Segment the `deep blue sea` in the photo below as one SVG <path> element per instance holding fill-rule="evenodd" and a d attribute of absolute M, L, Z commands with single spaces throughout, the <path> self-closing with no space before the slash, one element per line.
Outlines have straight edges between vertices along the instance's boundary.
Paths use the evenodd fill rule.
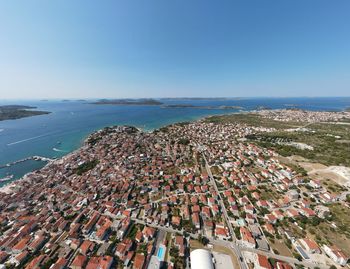
<path fill-rule="evenodd" d="M 183 121 L 191 121 L 210 115 L 239 112 L 236 108 L 231 110 L 195 108 L 164 108 L 157 106 L 94 105 L 84 101 L 63 101 L 59 100 L 53 101 L 13 101 L 0 101 L 0 105 L 16 104 L 36 106 L 38 110 L 51 111 L 51 114 L 37 116 L 15 120 L 0 121 L 0 166 L 17 160 L 36 155 L 54 158 L 62 156 L 80 147 L 87 135 L 92 132 L 107 126 L 116 125 L 133 125 L 148 131 L 173 123 Z M 190 104 L 200 106 L 240 106 L 245 111 L 253 110 L 261 106 L 274 109 L 279 108 L 297 107 L 303 109 L 325 111 L 323 110 L 340 111 L 350 107 L 350 98 L 342 98 L 251 98 L 192 100 L 186 99 L 161 99 L 166 104 Z M 41 168 L 45 163 L 36 161 L 28 161 L 9 167 L 0 169 L 0 178 L 4 177 L 9 174 L 13 174 L 16 179 L 31 171 Z M 0 182 L 0 186 L 4 184 Z"/>

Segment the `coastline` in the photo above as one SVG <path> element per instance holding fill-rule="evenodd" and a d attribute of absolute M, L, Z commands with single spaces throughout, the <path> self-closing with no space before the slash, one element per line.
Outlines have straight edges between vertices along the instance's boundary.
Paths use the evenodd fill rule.
<path fill-rule="evenodd" d="M 58 162 L 66 160 L 65 159 L 83 149 L 85 143 L 89 137 L 89 136 L 93 134 L 101 131 L 105 128 L 115 126 L 119 126 L 117 125 L 109 125 L 94 131 L 82 138 L 82 142 L 80 146 L 76 149 L 70 152 L 68 152 L 63 156 L 52 161 L 47 162 L 42 168 L 35 170 L 29 172 L 24 175 L 23 176 L 0 187 L 0 193 L 5 193 L 9 194 L 13 192 L 13 190 L 12 190 L 17 184 L 19 182 L 26 179 L 27 176 L 36 171 L 39 171 L 49 165 L 55 162 Z M 202 121 L 208 118 L 215 116 L 220 116 L 236 114 L 242 113 L 243 114 L 249 113 L 249 111 L 240 111 L 236 112 L 224 113 L 213 115 L 208 115 L 201 117 L 188 121 L 189 122 L 194 123 L 192 122 Z M 160 127 L 152 130 L 146 130 L 137 126 L 131 125 L 129 126 L 135 127 L 138 131 L 142 132 L 151 133 L 165 127 L 180 123 L 185 121 L 177 121 Z"/>
<path fill-rule="evenodd" d="M 90 135 L 104 129 L 100 129 L 96 131 L 95 131 L 90 134 L 85 138 L 84 139 L 83 145 L 82 145 L 78 148 L 72 151 L 61 157 L 47 162 L 44 166 L 39 169 L 31 171 L 27 173 L 21 177 L 12 181 L 5 185 L 0 187 L 0 193 L 10 194 L 14 191 L 12 189 L 21 181 L 26 180 L 27 177 L 33 173 L 35 173 L 35 172 L 45 168 L 45 167 L 54 163 L 63 161 L 70 156 L 77 153 L 78 152 L 84 148 L 84 144 L 86 140 Z"/>
<path fill-rule="evenodd" d="M 58 158 L 48 162 L 42 167 L 38 169 L 30 171 L 21 177 L 14 180 L 0 187 L 0 193 L 11 193 L 12 191 L 11 189 L 16 186 L 17 182 L 20 182 L 21 180 L 25 180 L 27 176 L 36 171 L 39 171 L 49 165 L 55 162 L 61 162 L 70 156 L 82 150 L 88 138 L 93 134 L 102 131 L 104 128 L 118 126 L 123 126 L 123 124 L 117 124 L 115 125 L 108 125 L 101 128 L 95 130 L 86 135 L 87 136 L 82 137 L 80 145 L 77 148 Z M 151 130 L 147 130 L 141 127 L 134 125 L 127 125 L 130 126 L 135 127 L 138 131 L 147 133 L 151 133 L 165 127 L 185 122 L 193 123 L 196 122 L 204 121 L 213 117 L 228 116 L 237 114 L 241 114 L 243 115 L 253 113 L 253 114 L 259 112 L 259 110 L 255 109 L 249 111 L 245 110 L 235 111 L 231 111 L 227 113 L 223 113 L 212 115 L 206 115 L 198 117 L 188 120 L 179 120 L 175 122 L 167 124 Z M 282 110 L 280 109 L 271 109 L 274 110 Z"/>

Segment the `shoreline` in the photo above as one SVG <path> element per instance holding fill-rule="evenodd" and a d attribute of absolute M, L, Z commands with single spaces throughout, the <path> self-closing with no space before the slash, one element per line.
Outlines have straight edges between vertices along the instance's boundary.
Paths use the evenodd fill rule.
<path fill-rule="evenodd" d="M 27 176 L 36 171 L 39 171 L 52 163 L 56 162 L 63 161 L 71 155 L 76 153 L 76 152 L 81 150 L 84 146 L 84 144 L 90 135 L 102 131 L 104 128 L 116 126 L 123 126 L 121 125 L 110 125 L 99 129 L 97 129 L 89 134 L 82 138 L 82 142 L 80 146 L 76 149 L 70 152 L 69 152 L 61 157 L 48 162 L 44 166 L 39 169 L 31 171 L 25 174 L 21 177 L 10 182 L 0 187 L 0 193 L 4 193 L 9 194 L 13 192 L 12 189 L 16 186 L 17 182 L 19 182 L 26 179 Z M 213 115 L 208 115 L 191 120 L 187 121 L 179 121 L 162 126 L 152 130 L 145 130 L 145 129 L 138 126 L 131 125 L 129 126 L 135 127 L 138 131 L 148 133 L 152 133 L 162 128 L 183 122 L 189 122 L 191 123 L 204 120 L 211 117 L 216 116 L 232 115 L 233 114 L 243 113 L 245 114 L 250 112 L 248 111 L 244 111 L 240 112 L 236 112 L 224 113 Z"/>
<path fill-rule="evenodd" d="M 23 176 L 0 187 L 0 193 L 12 193 L 11 188 L 15 187 L 16 183 L 20 181 L 25 179 L 27 176 L 36 171 L 39 171 L 49 165 L 55 162 L 63 161 L 70 156 L 83 149 L 85 143 L 89 137 L 89 136 L 93 134 L 101 131 L 105 128 L 119 126 L 124 126 L 122 125 L 108 125 L 94 131 L 81 138 L 81 143 L 77 148 L 58 158 L 47 162 L 44 166 L 39 169 L 31 171 L 23 175 Z M 227 113 L 223 113 L 212 115 L 208 115 L 197 117 L 193 119 L 182 121 L 178 121 L 171 123 L 165 125 L 151 130 L 147 130 L 141 127 L 134 125 L 127 125 L 137 129 L 138 131 L 146 133 L 152 133 L 162 128 L 182 123 L 186 122 L 191 123 L 203 121 L 209 119 L 213 117 L 228 116 L 236 114 L 244 114 L 257 113 L 261 110 L 255 109 L 249 111 L 247 110 L 231 111 Z M 285 110 L 283 109 L 272 109 L 269 111 L 280 110 Z M 345 111 L 339 111 L 340 113 Z M 305 110 L 308 111 L 313 111 L 311 110 Z"/>

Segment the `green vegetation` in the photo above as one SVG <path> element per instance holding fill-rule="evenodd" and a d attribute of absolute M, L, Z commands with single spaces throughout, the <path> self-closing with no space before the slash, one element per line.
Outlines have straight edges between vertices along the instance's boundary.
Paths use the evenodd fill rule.
<path fill-rule="evenodd" d="M 202 245 L 205 246 L 210 242 L 209 239 L 204 236 L 200 235 L 199 234 L 198 241 L 201 242 Z"/>
<path fill-rule="evenodd" d="M 87 142 L 88 144 L 92 146 L 93 146 L 99 141 L 102 139 L 102 136 L 93 136 L 91 137 L 87 140 Z"/>
<path fill-rule="evenodd" d="M 276 121 L 272 119 L 265 118 L 257 114 L 249 113 L 250 114 L 246 114 L 240 113 L 242 114 L 238 114 L 224 115 L 208 117 L 205 121 L 208 122 L 220 124 L 221 123 L 227 123 L 246 124 L 252 126 L 259 127 L 274 128 L 278 129 L 295 128 L 305 125 L 303 124 L 305 123 L 287 122 Z"/>
<path fill-rule="evenodd" d="M 184 145 L 188 145 L 190 142 L 190 140 L 185 138 L 181 138 L 178 142 L 180 144 Z"/>
<path fill-rule="evenodd" d="M 350 209 L 346 207 L 345 207 L 339 203 L 340 204 L 333 204 L 328 207 L 330 208 L 333 218 L 333 220 L 336 224 L 339 231 L 338 232 L 343 234 L 350 238 Z"/>
<path fill-rule="evenodd" d="M 257 114 L 252 113 L 246 114 L 236 114 L 216 116 L 209 117 L 204 121 L 218 124 L 223 123 L 233 123 L 246 124 L 250 126 L 272 128 L 277 130 L 270 133 L 260 133 L 246 138 L 263 147 L 272 148 L 283 156 L 299 155 L 312 161 L 319 162 L 326 165 L 339 165 L 350 166 L 350 126 L 343 124 L 319 123 L 310 124 L 306 127 L 311 130 L 310 132 L 296 131 L 295 132 L 287 131 L 286 129 L 302 127 L 308 124 L 301 122 L 290 122 L 276 121 L 272 119 L 265 118 Z M 315 149 L 313 150 L 301 149 L 291 145 L 282 144 L 276 142 L 292 142 L 305 143 Z M 298 171 L 303 174 L 305 171 Z"/>
<path fill-rule="evenodd" d="M 299 155 L 312 161 L 318 162 L 327 165 L 339 165 L 350 166 L 350 144 L 340 143 L 337 137 L 341 137 L 341 140 L 350 140 L 350 126 L 345 125 L 323 124 L 312 124 L 308 127 L 314 132 L 302 132 L 300 131 L 292 132 L 281 130 L 269 133 L 262 133 L 256 136 L 251 136 L 248 138 L 261 146 L 274 149 L 283 156 Z M 285 141 L 292 141 L 306 144 L 313 147 L 313 150 L 301 149 L 290 145 L 278 144 L 275 142 L 282 139 Z"/>
<path fill-rule="evenodd" d="M 175 268 L 185 268 L 185 262 L 184 258 L 179 256 L 179 251 L 177 247 L 173 246 L 172 246 L 169 252 L 169 254 L 171 257 L 171 262 L 173 262 Z"/>
<path fill-rule="evenodd" d="M 42 111 L 28 110 L 31 109 L 35 109 L 36 107 L 27 106 L 15 105 L 8 105 L 4 106 L 0 106 L 0 121 L 4 120 L 8 120 L 19 119 L 25 117 L 35 116 L 38 115 L 48 114 L 51 112 Z"/>
<path fill-rule="evenodd" d="M 80 165 L 75 169 L 75 173 L 78 175 L 81 175 L 94 168 L 99 162 L 98 160 L 91 160 L 93 161 L 88 161 Z"/>

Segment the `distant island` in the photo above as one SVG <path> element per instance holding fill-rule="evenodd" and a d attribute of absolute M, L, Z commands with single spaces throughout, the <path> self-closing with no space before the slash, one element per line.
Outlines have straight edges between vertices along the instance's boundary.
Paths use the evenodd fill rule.
<path fill-rule="evenodd" d="M 4 106 L 0 106 L 0 121 L 7 120 L 19 119 L 21 118 L 34 116 L 39 115 L 48 114 L 51 112 L 43 111 L 39 111 L 33 110 L 31 109 L 36 109 L 37 107 L 18 105 L 2 105 Z"/>
<path fill-rule="evenodd" d="M 168 105 L 163 105 L 162 108 L 189 108 L 206 109 L 243 109 L 243 107 L 237 106 L 224 106 L 226 105 L 220 106 L 204 106 L 200 105 L 196 106 L 191 104 L 170 104 Z"/>
<path fill-rule="evenodd" d="M 271 110 L 272 108 L 271 107 L 263 106 L 258 106 L 257 105 L 256 110 Z"/>
<path fill-rule="evenodd" d="M 231 100 L 239 100 L 243 98 L 238 97 L 205 97 L 172 97 L 174 98 L 169 97 L 167 98 L 159 98 L 162 100 L 214 100 L 218 101 Z"/>
<path fill-rule="evenodd" d="M 152 99 L 112 99 L 114 100 L 106 99 L 101 99 L 97 101 L 90 104 L 103 105 L 162 105 L 163 103 L 159 101 Z"/>

